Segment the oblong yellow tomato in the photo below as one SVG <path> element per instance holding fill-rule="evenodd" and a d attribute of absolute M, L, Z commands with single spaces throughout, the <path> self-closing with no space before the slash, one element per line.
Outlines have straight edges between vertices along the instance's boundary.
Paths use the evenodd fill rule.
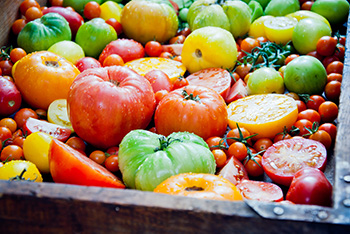
<path fill-rule="evenodd" d="M 242 201 L 243 199 L 241 194 L 237 187 L 232 183 L 228 180 L 222 177 L 217 175 L 198 173 L 183 173 L 171 177 L 164 181 L 155 188 L 153 192 L 177 195 L 206 199 L 221 200 L 238 201 Z"/>
<path fill-rule="evenodd" d="M 49 147 L 53 137 L 48 134 L 41 132 L 35 132 L 26 137 L 24 141 L 23 146 L 23 151 L 25 159 L 35 164 L 40 171 L 40 172 L 44 173 L 48 173 L 50 172 L 49 165 L 49 160 L 48 155 L 49 151 Z"/>
<path fill-rule="evenodd" d="M 124 34 L 129 38 L 133 39 L 145 45 L 148 41 L 155 40 L 161 43 L 166 41 L 175 36 L 178 28 L 178 18 L 174 9 L 171 5 L 169 1 L 165 0 L 132 0 L 125 5 L 122 10 L 120 21 L 122 25 Z"/>
<path fill-rule="evenodd" d="M 234 38 L 230 32 L 218 27 L 208 26 L 196 30 L 191 33 L 185 40 L 181 54 L 182 62 L 190 73 L 196 72 L 205 68 L 216 67 L 225 69 L 229 69 L 233 68 L 236 63 L 237 57 L 237 50 L 236 43 Z"/>
<path fill-rule="evenodd" d="M 261 94 L 257 95 L 251 95 L 237 100 L 229 104 L 227 108 L 228 110 L 228 123 L 231 128 L 237 128 L 237 124 L 246 129 L 252 134 L 259 134 L 254 138 L 257 139 L 266 137 L 269 138 L 273 138 L 277 133 L 281 133 L 284 129 L 284 127 L 289 128 L 293 125 L 297 118 L 298 114 L 298 110 L 297 105 L 294 99 L 283 94 Z"/>
<path fill-rule="evenodd" d="M 274 17 L 267 19 L 264 23 L 264 28 L 267 39 L 274 42 L 278 44 L 285 44 L 290 41 L 292 40 L 293 31 L 295 27 L 298 22 L 296 18 L 290 17 L 286 17 L 282 16 L 280 17 Z"/>
<path fill-rule="evenodd" d="M 68 93 L 70 86 L 75 78 L 80 72 L 72 63 L 62 57 L 47 51 L 40 51 L 29 54 L 18 61 L 13 74 L 16 85 L 20 91 L 24 100 L 33 108 L 39 108 L 47 110 L 48 107 L 54 100 L 68 97 Z"/>

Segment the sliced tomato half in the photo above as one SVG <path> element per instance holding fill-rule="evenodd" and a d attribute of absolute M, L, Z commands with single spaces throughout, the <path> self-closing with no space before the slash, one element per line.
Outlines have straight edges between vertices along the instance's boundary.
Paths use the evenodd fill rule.
<path fill-rule="evenodd" d="M 248 96 L 247 86 L 245 82 L 241 79 L 238 79 L 235 83 L 230 89 L 228 93 L 228 94 L 225 99 L 226 103 L 230 103 L 241 98 Z"/>
<path fill-rule="evenodd" d="M 300 137 L 295 137 L 291 139 L 282 140 L 277 142 L 268 148 L 265 152 L 262 159 L 262 165 L 266 174 L 271 178 L 271 180 L 278 184 L 289 186 L 296 172 L 301 169 L 307 167 L 311 167 L 319 169 L 322 171 L 324 171 L 326 165 L 327 155 L 327 151 L 323 144 L 317 141 Z"/>
<path fill-rule="evenodd" d="M 248 174 L 245 168 L 241 162 L 237 159 L 235 157 L 231 157 L 223 168 L 220 170 L 219 175 L 223 177 L 228 180 L 235 185 L 236 185 L 239 183 L 243 180 L 248 180 Z"/>
<path fill-rule="evenodd" d="M 255 200 L 263 201 L 278 202 L 283 200 L 283 192 L 281 188 L 277 185 L 276 184 L 267 182 L 250 180 L 242 180 L 237 186 L 236 184 L 237 187 L 241 192 L 244 197 L 248 199 Z"/>

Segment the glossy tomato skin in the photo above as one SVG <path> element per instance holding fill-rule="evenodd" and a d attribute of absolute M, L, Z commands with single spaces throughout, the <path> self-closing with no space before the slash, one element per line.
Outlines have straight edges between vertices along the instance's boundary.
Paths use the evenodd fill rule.
<path fill-rule="evenodd" d="M 0 94 L 1 92 L 0 99 L 0 116 L 8 116 L 12 114 L 17 111 L 20 107 L 22 102 L 22 98 L 21 94 L 14 83 L 2 77 L 0 77 Z"/>
<path fill-rule="evenodd" d="M 172 89 L 172 83 L 170 79 L 166 73 L 161 70 L 152 70 L 148 72 L 147 72 L 144 77 L 149 81 L 152 86 L 154 93 L 158 92 L 156 91 L 164 90 L 171 91 Z"/>
<path fill-rule="evenodd" d="M 92 57 L 84 57 L 80 59 L 75 64 L 79 71 L 82 72 L 87 69 L 92 68 L 98 68 L 102 67 L 100 62 L 94 58 Z"/>
<path fill-rule="evenodd" d="M 292 201 L 293 203 L 298 204 L 318 205 L 323 206 L 331 206 L 332 200 L 332 191 L 333 189 L 331 184 L 326 177 L 323 172 L 318 169 L 314 168 L 307 167 L 300 170 L 294 175 L 292 182 L 286 196 L 286 200 Z"/>
<path fill-rule="evenodd" d="M 68 111 L 73 128 L 79 137 L 93 145 L 105 149 L 119 144 L 124 136 L 131 130 L 136 129 L 142 129 L 146 128 L 152 118 L 155 106 L 155 97 L 151 85 L 146 79 L 127 67 L 117 66 L 91 69 L 85 71 L 78 76 L 73 83 L 70 90 L 67 101 Z"/>
<path fill-rule="evenodd" d="M 224 99 L 214 90 L 201 86 L 189 85 L 182 88 L 174 90 L 162 99 L 157 107 L 154 118 L 156 128 L 158 133 L 167 136 L 173 132 L 182 131 L 188 131 L 197 134 L 205 140 L 213 136 L 221 136 L 225 133 L 227 126 L 227 111 Z M 195 99 L 197 100 L 191 100 L 191 96 Z"/>

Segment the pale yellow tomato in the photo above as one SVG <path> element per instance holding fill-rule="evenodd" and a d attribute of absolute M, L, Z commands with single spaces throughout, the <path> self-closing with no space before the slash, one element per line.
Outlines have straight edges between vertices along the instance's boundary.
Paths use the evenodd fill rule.
<path fill-rule="evenodd" d="M 237 50 L 236 43 L 234 38 L 230 32 L 224 29 L 217 27 L 208 26 L 196 30 L 191 33 L 185 40 L 181 54 L 182 62 L 189 72 L 193 73 L 205 68 L 216 67 L 225 69 L 229 69 L 233 68 L 236 63 L 237 57 Z"/>
<path fill-rule="evenodd" d="M 104 19 L 105 20 L 112 18 L 114 18 L 119 22 L 120 22 L 120 18 L 122 9 L 119 5 L 118 3 L 111 1 L 106 1 L 100 6 L 101 10 L 100 18 Z"/>
<path fill-rule="evenodd" d="M 1 167 L 0 168 L 0 180 L 17 180 L 19 179 L 24 180 L 28 180 L 36 182 L 42 182 L 43 180 L 42 176 L 35 164 L 31 162 L 22 160 L 13 160 L 6 163 Z"/>
<path fill-rule="evenodd" d="M 261 37 L 265 37 L 266 38 L 265 28 L 264 26 L 264 22 L 269 19 L 274 18 L 273 16 L 267 15 L 265 16 L 259 17 L 259 18 L 252 22 L 252 23 L 249 30 L 248 35 L 255 38 Z"/>
<path fill-rule="evenodd" d="M 74 131 L 74 130 L 68 116 L 67 105 L 67 100 L 65 99 L 57 99 L 50 104 L 47 112 L 48 120 L 49 122 L 68 128 L 72 130 L 73 133 Z"/>
<path fill-rule="evenodd" d="M 265 32 L 267 39 L 274 42 L 278 44 L 285 44 L 290 41 L 292 40 L 293 31 L 295 27 L 298 22 L 296 18 L 288 17 L 280 16 L 282 17 L 275 17 L 268 19 L 264 22 L 264 26 Z"/>
<path fill-rule="evenodd" d="M 49 147 L 53 137 L 45 133 L 41 132 L 35 132 L 26 137 L 24 141 L 23 146 L 23 151 L 25 159 L 35 164 L 40 171 L 40 172 L 44 173 L 48 173 L 50 172 L 49 165 L 48 152 L 49 154 Z"/>
<path fill-rule="evenodd" d="M 76 64 L 77 61 L 82 58 L 85 57 L 85 54 L 81 46 L 76 43 L 72 41 L 61 41 L 52 45 L 48 50 L 49 51 L 54 53 L 58 55 L 63 57 L 69 61 L 74 64 Z"/>

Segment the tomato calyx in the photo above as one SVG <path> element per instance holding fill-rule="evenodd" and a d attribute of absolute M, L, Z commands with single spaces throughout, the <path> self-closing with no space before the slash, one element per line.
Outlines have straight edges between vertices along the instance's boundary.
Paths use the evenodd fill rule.
<path fill-rule="evenodd" d="M 253 153 L 249 147 L 247 147 L 247 155 L 245 159 L 243 160 L 244 164 L 243 162 L 244 167 L 248 162 L 250 160 L 251 160 L 261 168 L 263 167 L 256 161 L 255 157 L 266 151 L 267 150 L 262 150 L 256 153 Z"/>
<path fill-rule="evenodd" d="M 305 127 L 305 128 L 309 133 L 303 135 L 303 137 L 305 137 L 310 136 L 318 131 L 319 126 L 318 122 L 313 122 L 312 127 L 312 128 Z"/>
<path fill-rule="evenodd" d="M 239 137 L 227 137 L 225 138 L 226 140 L 229 139 L 235 140 L 239 142 L 241 142 L 247 146 L 252 147 L 249 143 L 248 140 L 254 137 L 255 136 L 259 135 L 258 134 L 254 134 L 246 137 L 244 137 L 242 132 L 237 122 L 236 125 L 239 133 Z"/>
<path fill-rule="evenodd" d="M 27 170 L 25 167 L 20 174 L 10 178 L 9 181 L 27 181 L 34 182 L 37 178 L 37 177 L 31 180 L 32 179 L 26 179 L 23 177 L 25 173 Z"/>
<path fill-rule="evenodd" d="M 182 92 L 182 94 L 184 98 L 184 100 L 190 100 L 195 101 L 201 103 L 201 100 L 199 96 L 198 95 L 194 96 L 193 93 L 188 94 L 186 90 L 184 89 Z"/>
<path fill-rule="evenodd" d="M 12 46 L 8 47 L 4 46 L 0 48 L 0 59 L 3 60 L 10 60 L 10 52 L 13 48 Z"/>
<path fill-rule="evenodd" d="M 58 61 L 45 61 L 45 65 L 49 67 L 55 67 L 55 68 L 59 67 L 59 65 Z"/>
<path fill-rule="evenodd" d="M 204 191 L 204 188 L 196 186 L 191 186 L 193 187 L 187 187 L 186 186 L 185 191 Z"/>
<path fill-rule="evenodd" d="M 167 138 L 164 136 L 162 136 L 158 138 L 159 142 L 160 145 L 154 149 L 154 152 L 161 151 L 165 149 L 171 144 L 176 141 L 181 142 L 181 140 L 179 139 L 173 138 L 171 137 Z"/>

